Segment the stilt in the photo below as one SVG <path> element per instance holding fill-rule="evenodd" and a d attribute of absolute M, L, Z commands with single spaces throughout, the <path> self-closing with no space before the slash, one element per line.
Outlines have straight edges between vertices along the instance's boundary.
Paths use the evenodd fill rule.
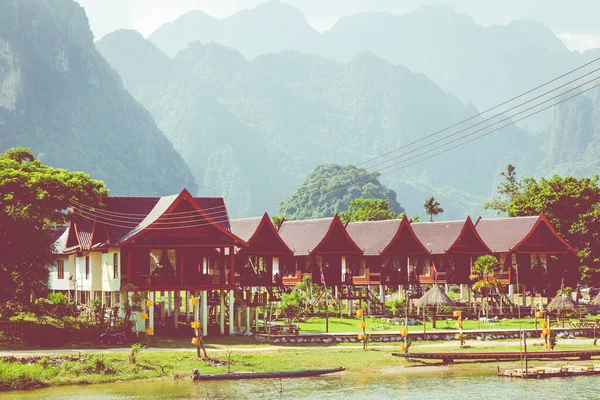
<path fill-rule="evenodd" d="M 509 300 L 513 305 L 514 303 L 514 284 L 509 284 L 508 289 L 508 296 Z"/>
<path fill-rule="evenodd" d="M 186 311 L 186 325 L 189 325 L 190 323 L 190 304 L 189 306 L 190 298 L 190 293 L 189 291 L 185 291 L 185 295 Z"/>
<path fill-rule="evenodd" d="M 176 291 L 174 293 L 173 291 L 174 297 L 174 308 L 173 312 L 174 328 L 176 331 L 178 328 L 178 324 L 180 308 L 180 292 Z"/>
<path fill-rule="evenodd" d="M 259 312 L 258 307 L 255 307 L 254 323 L 254 332 L 258 332 L 258 328 Z"/>
<path fill-rule="evenodd" d="M 246 331 L 251 331 L 251 308 L 247 306 L 246 309 L 246 325 L 245 327 Z"/>
<path fill-rule="evenodd" d="M 172 306 L 172 292 L 170 291 L 168 291 L 168 295 L 167 310 L 167 317 L 169 317 L 171 316 Z"/>
<path fill-rule="evenodd" d="M 150 298 L 152 301 L 153 306 L 148 309 L 149 322 L 149 326 L 154 334 L 154 310 L 156 306 L 156 293 L 151 291 Z"/>
<path fill-rule="evenodd" d="M 242 309 L 240 306 L 236 311 L 236 325 L 240 331 L 242 327 L 242 318 L 241 320 L 242 313 Z"/>
<path fill-rule="evenodd" d="M 202 316 L 202 329 L 203 333 L 202 334 L 206 337 L 208 333 L 208 293 L 205 289 L 203 292 L 202 290 L 202 308 L 201 312 Z"/>
<path fill-rule="evenodd" d="M 161 292 L 160 312 L 160 316 L 161 324 L 164 325 L 165 319 L 165 292 Z"/>
<path fill-rule="evenodd" d="M 526 285 L 524 284 L 522 284 L 522 305 L 525 306 L 527 305 L 526 292 Z"/>
<path fill-rule="evenodd" d="M 220 310 L 219 308 L 220 314 L 220 335 L 224 335 L 225 333 L 225 294 L 223 290 L 219 290 L 220 304 Z"/>
<path fill-rule="evenodd" d="M 229 335 L 231 335 L 235 330 L 234 322 L 235 318 L 235 301 L 234 290 L 230 290 L 229 293 Z"/>

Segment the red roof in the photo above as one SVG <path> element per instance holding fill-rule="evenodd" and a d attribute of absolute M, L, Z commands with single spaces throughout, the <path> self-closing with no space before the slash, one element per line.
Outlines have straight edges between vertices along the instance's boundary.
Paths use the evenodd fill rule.
<path fill-rule="evenodd" d="M 309 220 L 285 221 L 279 229 L 279 234 L 288 247 L 294 251 L 294 255 L 299 256 L 305 256 L 310 254 L 324 245 L 328 245 L 330 251 L 356 253 L 362 254 L 362 251 L 351 238 L 339 218 L 336 214 L 335 217 Z M 341 236 L 336 243 L 328 243 L 328 240 L 334 232 L 340 232 Z"/>
<path fill-rule="evenodd" d="M 273 225 L 270 217 L 266 213 L 261 217 L 257 217 L 231 220 L 231 228 L 233 233 L 240 238 L 248 243 L 248 247 L 247 251 L 251 253 L 256 252 L 257 254 L 263 252 L 279 253 L 292 255 L 293 252 L 282 239 Z"/>
<path fill-rule="evenodd" d="M 259 225 L 263 218 L 264 217 L 250 217 L 252 218 L 234 219 L 230 221 L 231 229 L 232 233 L 233 233 L 244 241 L 249 242 L 250 238 L 255 234 Z"/>
<path fill-rule="evenodd" d="M 448 221 L 412 223 L 411 226 L 416 235 L 426 248 L 433 254 L 445 254 L 450 252 L 463 253 L 489 253 L 491 252 L 477 232 L 470 218 L 469 216 L 465 221 Z M 472 238 L 474 241 L 470 247 L 466 248 L 462 240 L 468 237 Z"/>
<path fill-rule="evenodd" d="M 123 244 L 147 229 L 174 229 L 208 225 L 212 225 L 226 235 L 231 237 L 236 243 L 241 240 L 231 233 L 227 210 L 223 198 L 199 197 L 192 197 L 185 188 L 180 194 L 176 195 L 160 197 L 131 197 L 112 196 L 103 199 L 104 207 L 95 209 L 79 206 L 73 207 L 74 213 L 71 223 L 77 233 L 77 237 L 82 247 L 78 250 L 88 250 L 91 245 L 93 223 L 89 220 L 96 220 L 95 229 L 106 229 L 109 243 L 95 243 L 94 248 L 110 246 L 118 246 Z M 185 217 L 173 217 L 168 220 L 158 220 L 172 211 L 183 200 L 187 200 L 195 210 L 187 213 Z M 192 221 L 186 224 L 185 220 Z"/>
<path fill-rule="evenodd" d="M 357 222 L 350 222 L 346 227 L 349 235 L 359 247 L 363 249 L 365 256 L 378 256 L 385 252 L 389 252 L 407 254 L 428 254 L 428 250 L 423 245 L 415 235 L 407 218 L 404 216 L 402 220 L 397 219 L 377 221 Z"/>
<path fill-rule="evenodd" d="M 513 217 L 509 218 L 480 219 L 476 224 L 476 229 L 491 250 L 495 253 L 514 252 L 526 247 L 528 241 L 536 231 L 541 233 L 542 230 L 549 234 L 549 240 L 538 244 L 538 251 L 546 253 L 562 253 L 570 251 L 575 251 L 571 246 L 558 235 L 548 220 L 543 214 L 539 216 Z"/>

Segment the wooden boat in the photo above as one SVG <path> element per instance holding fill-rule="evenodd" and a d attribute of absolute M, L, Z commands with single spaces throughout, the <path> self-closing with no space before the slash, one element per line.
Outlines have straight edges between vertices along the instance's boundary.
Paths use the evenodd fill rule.
<path fill-rule="evenodd" d="M 512 369 L 500 371 L 498 367 L 497 375 L 501 377 L 519 378 L 528 379 L 541 379 L 557 377 L 568 377 L 581 376 L 600 375 L 600 366 L 596 365 L 592 366 L 583 366 L 571 365 L 573 366 L 565 365 L 567 366 L 553 367 L 546 367 L 530 368 L 526 370 L 522 369 Z"/>
<path fill-rule="evenodd" d="M 228 380 L 251 379 L 296 378 L 311 377 L 344 371 L 345 367 L 340 367 L 338 368 L 334 368 L 310 370 L 295 370 L 275 372 L 247 372 L 233 373 L 211 374 L 194 374 L 192 379 L 196 381 L 213 380 Z"/>
<path fill-rule="evenodd" d="M 449 364 L 455 360 L 521 360 L 525 353 L 517 351 L 511 351 L 509 352 L 454 352 L 432 353 L 392 353 L 392 355 L 411 359 L 422 359 L 441 360 Z M 571 351 L 543 351 L 527 352 L 527 358 L 531 360 L 536 359 L 553 359 L 576 358 L 583 360 L 589 360 L 595 356 L 600 356 L 600 350 L 573 350 Z"/>

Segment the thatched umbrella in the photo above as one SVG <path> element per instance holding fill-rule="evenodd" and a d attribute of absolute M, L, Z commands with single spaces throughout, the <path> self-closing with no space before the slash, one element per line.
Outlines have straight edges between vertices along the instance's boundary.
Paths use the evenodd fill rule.
<path fill-rule="evenodd" d="M 575 310 L 577 307 L 575 303 L 570 296 L 564 293 L 560 293 L 547 305 L 548 312 L 558 311 L 558 315 L 560 316 L 564 310 Z M 564 329 L 564 316 L 563 314 L 562 322 L 562 326 Z"/>
<path fill-rule="evenodd" d="M 416 301 L 415 305 L 418 307 L 423 307 L 423 317 L 424 333 L 426 333 L 426 310 L 427 306 L 435 306 L 433 317 L 433 322 L 432 327 L 436 328 L 435 327 L 435 322 L 436 312 L 437 307 L 442 306 L 450 306 L 454 305 L 454 301 L 441 290 L 437 284 L 434 284 L 431 289 L 426 292 L 420 299 Z"/>

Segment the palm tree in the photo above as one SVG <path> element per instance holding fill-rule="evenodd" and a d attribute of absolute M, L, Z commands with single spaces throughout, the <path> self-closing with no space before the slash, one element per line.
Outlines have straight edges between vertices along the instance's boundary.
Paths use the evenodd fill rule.
<path fill-rule="evenodd" d="M 433 216 L 444 212 L 444 211 L 440 206 L 440 204 L 433 196 L 425 200 L 424 207 L 426 211 L 426 213 L 430 215 L 430 222 L 434 221 L 433 220 Z"/>
<path fill-rule="evenodd" d="M 471 281 L 475 283 L 472 285 L 473 290 L 480 290 L 485 299 L 486 305 L 488 304 L 488 297 L 490 292 L 501 289 L 501 284 L 497 276 L 501 269 L 501 266 L 497 258 L 491 255 L 485 255 L 478 257 L 472 267 L 472 274 L 470 277 Z M 486 317 L 487 315 L 487 307 L 486 308 Z"/>

